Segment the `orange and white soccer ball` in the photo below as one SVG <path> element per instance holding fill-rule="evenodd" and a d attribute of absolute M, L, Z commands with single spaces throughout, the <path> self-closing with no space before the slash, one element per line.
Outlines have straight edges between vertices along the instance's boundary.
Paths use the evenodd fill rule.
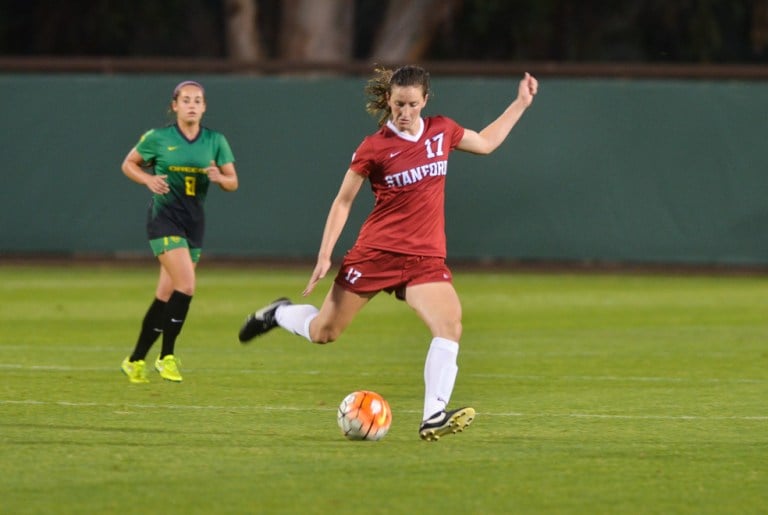
<path fill-rule="evenodd" d="M 392 414 L 388 403 L 382 396 L 375 392 L 364 390 L 360 390 L 351 393 L 344 398 L 339 406 L 337 413 L 337 422 L 342 432 L 347 439 L 354 440 L 379 440 L 387 434 L 392 421 Z"/>

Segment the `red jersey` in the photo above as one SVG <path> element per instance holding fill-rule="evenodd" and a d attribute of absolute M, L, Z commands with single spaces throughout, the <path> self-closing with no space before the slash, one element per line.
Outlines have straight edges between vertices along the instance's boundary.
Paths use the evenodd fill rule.
<path fill-rule="evenodd" d="M 465 129 L 449 118 L 441 116 L 422 118 L 422 131 L 416 136 L 400 132 L 390 121 L 378 131 L 364 139 L 353 156 L 350 169 L 368 178 L 375 197 L 374 207 L 361 228 L 356 245 L 404 254 L 446 258 L 444 202 L 445 183 L 447 171 L 448 155 L 460 142 Z"/>

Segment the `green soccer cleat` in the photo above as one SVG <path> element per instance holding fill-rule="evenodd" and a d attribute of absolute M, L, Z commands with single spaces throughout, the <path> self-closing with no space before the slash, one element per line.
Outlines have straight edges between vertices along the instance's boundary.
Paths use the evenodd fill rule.
<path fill-rule="evenodd" d="M 127 375 L 131 383 L 137 384 L 144 383 L 148 383 L 149 381 L 146 374 L 146 365 L 144 360 L 130 361 L 130 357 L 126 357 L 121 364 L 121 369 L 124 374 Z"/>
<path fill-rule="evenodd" d="M 172 355 L 167 355 L 161 359 L 158 357 L 154 365 L 155 368 L 163 379 L 175 382 L 181 382 L 183 379 L 179 371 L 178 366 L 181 362 Z"/>
<path fill-rule="evenodd" d="M 428 441 L 437 441 L 443 436 L 460 432 L 467 428 L 473 421 L 476 413 L 474 409 L 470 407 L 465 407 L 446 412 L 445 410 L 436 413 L 422 423 L 419 430 L 420 439 Z"/>

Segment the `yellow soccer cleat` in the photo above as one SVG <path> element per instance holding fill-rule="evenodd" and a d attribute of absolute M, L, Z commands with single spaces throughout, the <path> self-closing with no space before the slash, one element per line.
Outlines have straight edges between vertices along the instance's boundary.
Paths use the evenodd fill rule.
<path fill-rule="evenodd" d="M 121 369 L 124 374 L 127 375 L 131 383 L 137 384 L 142 383 L 148 383 L 149 381 L 146 374 L 146 365 L 144 360 L 130 361 L 130 357 L 126 357 L 121 364 Z"/>
<path fill-rule="evenodd" d="M 420 439 L 428 441 L 437 441 L 443 436 L 464 431 L 474 420 L 476 413 L 472 407 L 464 407 L 459 409 L 448 411 L 443 410 L 436 413 L 422 423 L 419 430 Z"/>
<path fill-rule="evenodd" d="M 181 382 L 183 379 L 179 371 L 178 366 L 180 365 L 180 361 L 176 359 L 173 355 L 168 355 L 161 359 L 159 357 L 155 362 L 154 366 L 162 378 L 169 381 L 177 382 Z"/>

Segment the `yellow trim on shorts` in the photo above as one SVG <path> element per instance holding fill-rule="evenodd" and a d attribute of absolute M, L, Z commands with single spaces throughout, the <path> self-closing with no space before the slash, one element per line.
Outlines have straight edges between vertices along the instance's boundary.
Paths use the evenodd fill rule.
<path fill-rule="evenodd" d="M 180 248 L 188 248 L 192 260 L 195 264 L 199 261 L 202 248 L 190 248 L 188 241 L 184 238 L 180 236 L 167 236 L 150 240 L 149 243 L 153 253 L 156 257 L 168 251 Z"/>

